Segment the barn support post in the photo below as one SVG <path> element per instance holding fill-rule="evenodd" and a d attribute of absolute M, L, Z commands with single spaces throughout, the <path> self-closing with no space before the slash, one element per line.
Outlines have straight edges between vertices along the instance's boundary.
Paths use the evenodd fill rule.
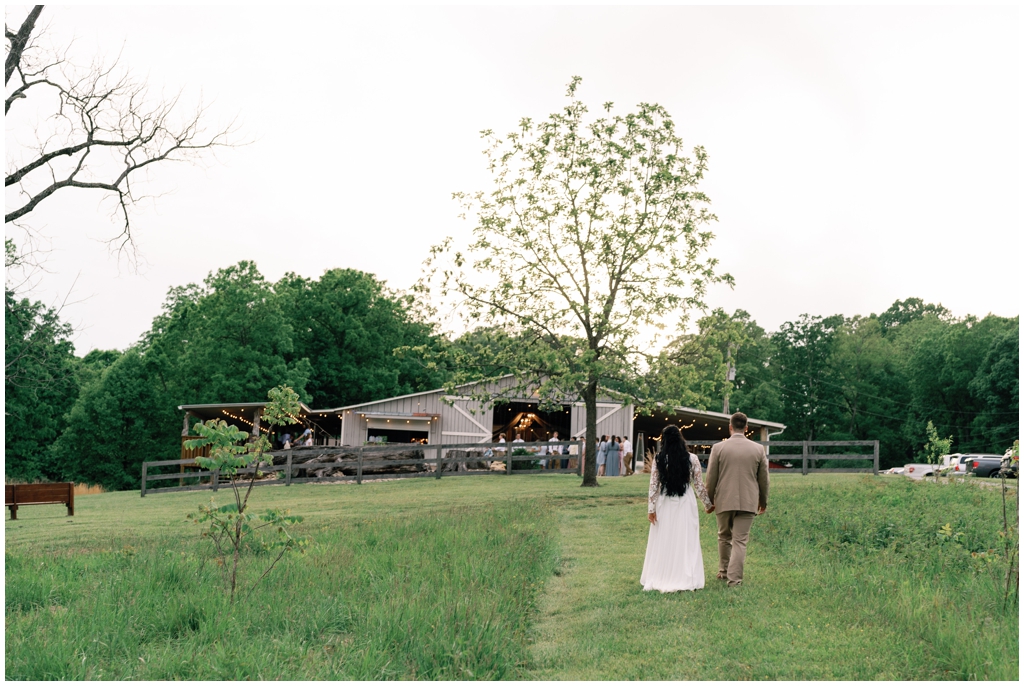
<path fill-rule="evenodd" d="M 357 485 L 361 485 L 362 481 L 363 471 L 364 449 L 363 446 L 359 446 L 358 451 L 358 457 L 357 468 L 356 481 Z"/>

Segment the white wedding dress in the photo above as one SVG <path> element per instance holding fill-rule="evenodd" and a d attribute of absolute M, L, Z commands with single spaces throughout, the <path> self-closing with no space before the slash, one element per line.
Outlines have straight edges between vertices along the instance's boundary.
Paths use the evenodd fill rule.
<path fill-rule="evenodd" d="M 671 592 L 704 588 L 704 568 L 700 541 L 698 512 L 696 498 L 700 497 L 706 509 L 712 506 L 703 482 L 700 464 L 697 458 L 690 454 L 691 479 L 683 496 L 666 496 L 662 491 L 656 461 L 652 466 L 648 512 L 657 514 L 657 523 L 650 525 L 649 537 L 643 569 L 640 581 L 645 591 L 654 590 Z"/>

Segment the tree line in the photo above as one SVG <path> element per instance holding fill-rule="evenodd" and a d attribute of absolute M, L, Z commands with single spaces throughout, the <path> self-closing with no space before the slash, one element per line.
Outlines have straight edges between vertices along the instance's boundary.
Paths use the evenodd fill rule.
<path fill-rule="evenodd" d="M 67 480 L 100 484 L 109 489 L 136 488 L 142 460 L 175 459 L 180 451 L 181 404 L 252 401 L 264 397 L 268 387 L 290 385 L 308 405 L 332 407 L 438 388 L 448 381 L 452 371 L 401 351 L 430 349 L 436 354 L 487 345 L 490 333 L 482 327 L 452 340 L 417 312 L 410 295 L 394 292 L 370 273 L 334 268 L 315 280 L 290 273 L 275 283 L 268 282 L 253 263 L 244 261 L 210 274 L 202 283 L 173 287 L 149 330 L 126 350 L 95 350 L 77 358 L 71 340 L 73 332 L 54 309 L 5 289 L 6 403 L 5 463 L 8 480 Z M 637 371 L 649 392 L 680 399 L 703 409 L 737 411 L 788 425 L 780 440 L 879 439 L 885 466 L 910 462 L 921 449 L 929 420 L 960 451 L 1002 452 L 1019 434 L 1019 319 L 994 316 L 955 318 L 944 308 L 911 297 L 871 316 L 803 316 L 768 333 L 743 310 L 729 315 L 717 309 L 697 321 L 697 333 L 676 337 L 649 369 Z"/>
<path fill-rule="evenodd" d="M 74 356 L 71 327 L 61 323 L 54 310 L 6 289 L 5 340 L 7 354 L 5 463 L 8 480 L 67 480 L 100 484 L 109 489 L 137 488 L 142 460 L 178 459 L 183 415 L 176 408 L 183 404 L 250 401 L 264 398 L 269 387 L 287 385 L 298 391 L 301 400 L 321 406 L 338 406 L 437 387 L 441 381 L 413 359 L 394 356 L 391 351 L 402 346 L 437 345 L 441 340 L 430 325 L 411 317 L 408 297 L 391 291 L 372 275 L 348 269 L 331 269 L 315 280 L 289 273 L 276 283 L 267 282 L 252 262 L 242 262 L 210 274 L 203 283 L 171 288 L 161 312 L 137 343 L 124 350 L 93 350 L 81 358 Z M 32 351 L 18 358 L 18 350 Z"/>
<path fill-rule="evenodd" d="M 941 436 L 951 436 L 953 451 L 1003 453 L 1019 435 L 1019 317 L 979 316 L 954 317 L 945 307 L 911 298 L 896 302 L 880 314 L 865 316 L 802 316 L 769 334 L 741 309 L 729 317 L 719 310 L 699 320 L 700 333 L 676 341 L 683 358 L 697 363 L 687 381 L 699 395 L 698 405 L 721 410 L 727 397 L 730 409 L 788 425 L 778 440 L 879 440 L 882 466 L 897 466 L 918 458 L 927 439 L 926 428 L 931 421 Z M 735 380 L 727 379 L 731 367 Z"/>

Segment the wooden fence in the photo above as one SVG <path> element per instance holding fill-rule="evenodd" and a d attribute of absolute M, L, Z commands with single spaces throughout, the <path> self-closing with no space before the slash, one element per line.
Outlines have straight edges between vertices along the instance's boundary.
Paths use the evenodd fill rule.
<path fill-rule="evenodd" d="M 289 486 L 293 483 L 324 483 L 350 481 L 360 484 L 365 480 L 456 476 L 492 474 L 497 475 L 573 473 L 582 476 L 582 440 L 553 442 L 429 444 L 420 446 L 400 444 L 348 447 L 324 447 L 319 450 L 317 459 L 301 463 L 293 463 L 294 450 L 268 452 L 265 458 L 284 457 L 284 464 L 260 466 L 257 471 L 264 473 L 283 472 L 283 478 L 256 480 L 254 486 L 275 485 Z M 141 494 L 199 490 L 217 491 L 225 479 L 218 470 L 180 472 L 187 465 L 196 465 L 195 457 L 190 459 L 151 461 L 142 463 Z M 577 461 L 576 467 L 547 469 L 515 469 L 515 462 L 533 462 L 542 459 L 555 460 L 568 459 Z M 364 474 L 365 469 L 422 465 L 423 472 Z M 463 470 L 447 469 L 474 462 L 504 462 L 504 471 L 489 469 Z M 309 470 L 355 467 L 355 474 L 317 477 L 308 476 Z M 381 459 L 380 454 L 420 450 L 425 456 L 412 459 Z M 517 449 L 539 450 L 561 447 L 563 455 L 543 455 L 535 453 L 524 455 L 511 455 Z M 148 482 L 178 480 L 180 485 L 167 488 L 148 488 Z M 338 463 L 335 458 L 356 453 L 355 463 Z M 153 474 L 151 470 L 164 467 L 178 467 L 179 471 Z M 250 476 L 257 468 L 237 469 L 237 475 Z M 451 456 L 450 451 L 484 451 L 484 454 L 464 454 Z M 183 486 L 183 480 L 198 479 L 201 483 Z M 305 471 L 306 477 L 296 476 Z"/>
<path fill-rule="evenodd" d="M 879 441 L 874 440 L 846 441 L 754 441 L 764 446 L 769 452 L 769 460 L 773 462 L 789 461 L 801 463 L 800 471 L 803 476 L 811 472 L 824 473 L 872 473 L 877 476 L 879 472 Z M 817 467 L 815 463 L 826 460 L 851 461 L 870 461 L 872 466 L 847 468 L 835 467 Z M 816 448 L 843 449 L 848 448 L 872 448 L 870 453 L 854 453 L 844 452 L 836 454 L 817 452 Z M 776 448 L 800 448 L 799 452 L 778 453 Z M 721 441 L 700 442 L 701 446 L 721 442 Z M 772 473 L 784 473 L 780 469 Z"/>
<path fill-rule="evenodd" d="M 768 461 L 775 462 L 787 461 L 802 463 L 799 472 L 803 475 L 813 472 L 820 473 L 872 473 L 877 476 L 879 472 L 879 441 L 874 440 L 854 441 L 753 441 L 769 449 Z M 838 468 L 834 467 L 817 467 L 815 463 L 826 460 L 855 461 L 871 461 L 871 467 Z M 872 448 L 872 453 L 817 453 L 816 448 L 842 449 L 847 447 L 856 448 Z M 694 440 L 692 446 L 709 447 L 728 439 L 716 439 L 705 441 Z M 800 448 L 799 452 L 778 453 L 776 448 Z M 698 455 L 705 467 L 709 455 L 704 453 Z M 651 447 L 655 452 L 660 444 L 654 442 Z M 786 473 L 787 470 L 774 470 L 773 473 Z M 794 467 L 793 473 L 799 471 Z"/>
<path fill-rule="evenodd" d="M 285 457 L 285 464 L 259 467 L 261 473 L 284 472 L 283 478 L 256 481 L 255 486 L 354 481 L 359 485 L 365 480 L 451 476 L 572 473 L 582 476 L 582 440 L 556 442 L 504 443 L 473 443 L 412 446 L 404 444 L 393 444 L 384 446 L 322 447 L 317 460 L 292 464 L 293 451 L 276 451 L 266 456 Z M 879 442 L 875 440 L 855 441 L 754 441 L 770 449 L 769 459 L 774 462 L 784 461 L 801 462 L 800 473 L 879 473 Z M 147 492 L 168 492 L 198 490 L 218 490 L 223 480 L 218 471 L 199 471 L 179 472 L 186 465 L 196 465 L 195 459 L 143 462 L 140 494 L 144 498 Z M 531 462 L 546 458 L 550 460 L 575 459 L 576 467 L 564 469 L 516 469 L 514 462 Z M 445 468 L 467 462 L 505 462 L 505 470 L 482 469 L 458 471 Z M 364 470 L 422 464 L 424 472 L 364 474 Z M 825 460 L 852 461 L 870 461 L 872 466 L 847 468 L 817 467 L 816 463 Z M 521 448 L 535 450 L 561 445 L 564 455 L 511 455 L 512 451 Z M 423 451 L 425 457 L 413 459 L 381 459 L 379 455 L 397 450 Z M 318 469 L 338 469 L 342 467 L 355 468 L 355 473 L 336 476 L 310 477 L 307 472 Z M 848 448 L 872 448 L 871 453 L 821 453 L 817 448 L 840 449 Z M 149 481 L 179 480 L 177 487 L 150 489 L 147 485 Z M 355 464 L 340 464 L 332 459 L 355 452 Z M 465 451 L 490 451 L 492 455 L 447 455 L 452 450 Z M 150 469 L 178 466 L 178 472 L 160 474 L 150 473 Z M 254 468 L 238 469 L 238 475 L 252 475 Z M 800 448 L 799 452 L 778 453 L 778 448 Z M 199 478 L 200 484 L 183 485 L 183 480 Z M 703 446 L 721 442 L 716 440 L 698 442 Z M 303 473 L 307 475 L 299 478 L 295 473 Z M 208 483 L 201 483 L 203 478 L 209 479 Z M 426 457 L 431 451 L 435 457 Z"/>

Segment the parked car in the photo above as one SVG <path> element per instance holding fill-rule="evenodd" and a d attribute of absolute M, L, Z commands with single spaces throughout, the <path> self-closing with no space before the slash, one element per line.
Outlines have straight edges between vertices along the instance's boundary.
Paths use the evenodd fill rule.
<path fill-rule="evenodd" d="M 972 454 L 964 456 L 967 457 L 968 473 L 978 477 L 998 477 L 1002 464 L 1003 456 L 991 454 Z"/>
<path fill-rule="evenodd" d="M 898 475 L 904 473 L 904 467 L 895 467 L 879 472 L 882 474 L 889 474 Z"/>
<path fill-rule="evenodd" d="M 923 463 L 913 463 L 904 465 L 903 475 L 913 479 L 920 479 L 935 475 L 941 467 L 940 465 L 927 464 Z"/>
<path fill-rule="evenodd" d="M 967 472 L 969 455 L 956 454 L 951 456 L 948 468 L 949 472 L 948 475 L 957 476 L 965 476 Z"/>
<path fill-rule="evenodd" d="M 941 455 L 937 464 L 915 463 L 904 465 L 904 469 L 903 474 L 914 479 L 918 479 L 943 473 L 943 470 L 949 469 L 954 466 L 954 462 L 959 460 L 962 456 L 961 454 Z"/>

